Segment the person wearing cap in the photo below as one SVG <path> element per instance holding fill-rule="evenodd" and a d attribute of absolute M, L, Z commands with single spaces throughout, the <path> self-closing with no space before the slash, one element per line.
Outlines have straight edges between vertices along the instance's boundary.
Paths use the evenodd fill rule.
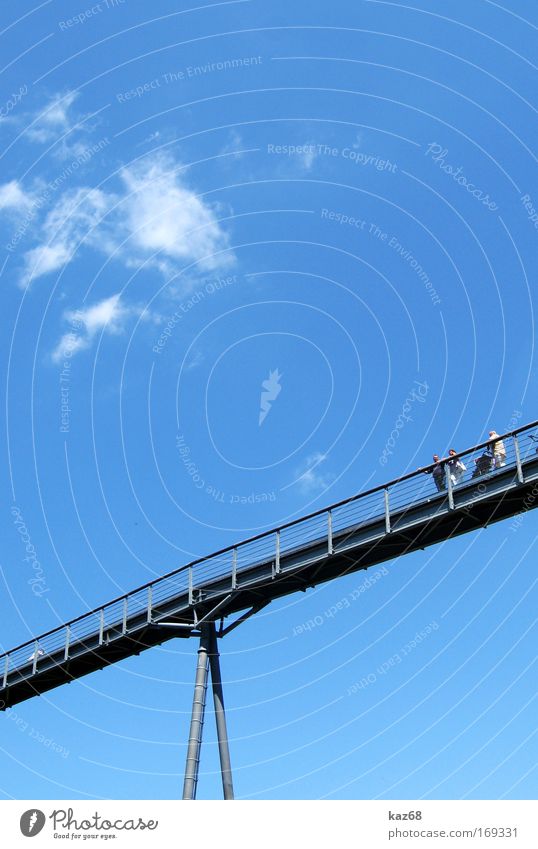
<path fill-rule="evenodd" d="M 491 452 L 492 452 L 494 460 L 494 468 L 496 469 L 506 465 L 506 450 L 503 441 L 499 438 L 499 434 L 494 430 L 489 431 L 489 437 L 492 438 Z"/>

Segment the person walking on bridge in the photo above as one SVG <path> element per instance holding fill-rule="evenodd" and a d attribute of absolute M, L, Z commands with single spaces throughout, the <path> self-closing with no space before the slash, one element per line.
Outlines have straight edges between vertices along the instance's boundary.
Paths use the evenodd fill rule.
<path fill-rule="evenodd" d="M 494 468 L 496 469 L 506 465 L 506 451 L 504 443 L 499 437 L 499 435 L 495 430 L 491 430 L 489 433 L 490 438 L 494 439 L 491 446 L 491 450 L 494 460 Z"/>
<path fill-rule="evenodd" d="M 431 466 L 424 470 L 424 474 L 431 474 L 438 492 L 444 491 L 446 487 L 445 467 L 444 462 L 442 462 L 437 454 L 434 454 L 432 458 L 434 462 L 433 466 Z"/>
<path fill-rule="evenodd" d="M 449 456 L 450 458 L 448 462 L 449 471 L 453 486 L 457 485 L 462 479 L 467 468 L 461 459 L 461 458 L 456 457 L 457 452 L 452 447 L 449 451 Z"/>

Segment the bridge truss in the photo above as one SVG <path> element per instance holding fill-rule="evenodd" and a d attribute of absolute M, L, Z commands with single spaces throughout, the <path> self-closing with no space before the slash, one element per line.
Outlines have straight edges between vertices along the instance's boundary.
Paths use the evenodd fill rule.
<path fill-rule="evenodd" d="M 443 465 L 444 479 L 440 492 L 434 484 L 429 466 L 185 565 L 0 655 L 0 711 L 176 637 L 200 638 L 183 794 L 183 798 L 195 799 L 209 670 L 212 681 L 224 798 L 234 798 L 219 659 L 218 640 L 277 598 L 383 562 L 538 507 L 538 442 L 536 421 L 500 436 L 506 448 L 505 461 L 478 474 L 473 455 L 491 450 L 491 441 L 480 443 L 457 455 L 469 467 L 465 476 L 456 483 L 447 464 Z"/>

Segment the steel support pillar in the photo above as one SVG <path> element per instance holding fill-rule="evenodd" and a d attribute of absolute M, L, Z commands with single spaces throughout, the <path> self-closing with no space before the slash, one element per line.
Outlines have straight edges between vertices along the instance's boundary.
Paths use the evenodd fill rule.
<path fill-rule="evenodd" d="M 208 665 L 211 672 L 212 687 L 224 799 L 231 801 L 234 797 L 227 730 L 216 630 L 214 622 L 206 622 L 201 625 L 201 634 L 198 657 L 185 773 L 183 793 L 183 800 L 194 800 L 196 796 L 206 701 L 208 677 Z"/>
<path fill-rule="evenodd" d="M 213 621 L 210 625 L 210 632 L 209 655 L 217 732 L 224 800 L 233 800 L 234 796 L 228 738 L 221 677 L 219 655 L 215 625 Z"/>
<path fill-rule="evenodd" d="M 183 795 L 183 800 L 192 800 L 196 798 L 196 790 L 198 777 L 205 709 L 208 672 L 208 658 L 211 636 L 210 623 L 201 625 L 201 635 L 199 648 L 190 728 L 184 780 Z"/>

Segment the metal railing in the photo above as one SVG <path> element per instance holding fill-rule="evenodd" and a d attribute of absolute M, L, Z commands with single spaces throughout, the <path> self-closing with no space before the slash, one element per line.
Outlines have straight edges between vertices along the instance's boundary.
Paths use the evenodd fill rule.
<path fill-rule="evenodd" d="M 435 496 L 448 500 L 449 509 L 454 507 L 454 493 L 474 480 L 477 484 L 472 497 L 480 498 L 480 484 L 504 469 L 513 468 L 515 481 L 524 482 L 524 464 L 538 453 L 538 434 L 532 433 L 538 426 L 537 421 L 498 436 L 504 442 L 505 456 L 493 458 L 491 438 L 458 454 L 452 460 L 462 459 L 467 469 L 458 475 L 446 457 L 442 459 L 442 480 L 433 477 L 431 465 L 349 498 L 203 558 L 198 559 L 14 648 L 0 656 L 0 689 L 7 685 L 10 672 L 26 666 L 28 674 L 35 674 L 46 657 L 67 660 L 77 651 L 82 652 L 102 644 L 111 633 L 120 637 L 152 621 L 154 611 L 167 602 L 184 596 L 186 605 L 195 605 L 202 597 L 204 586 L 216 581 L 229 580 L 229 591 L 240 589 L 241 575 L 258 564 L 271 562 L 274 576 L 280 572 L 282 559 L 312 543 L 327 540 L 327 556 L 332 554 L 334 540 L 349 530 L 384 519 L 386 532 L 390 532 L 395 515 Z M 490 454 L 489 462 L 479 460 L 485 454 Z"/>

